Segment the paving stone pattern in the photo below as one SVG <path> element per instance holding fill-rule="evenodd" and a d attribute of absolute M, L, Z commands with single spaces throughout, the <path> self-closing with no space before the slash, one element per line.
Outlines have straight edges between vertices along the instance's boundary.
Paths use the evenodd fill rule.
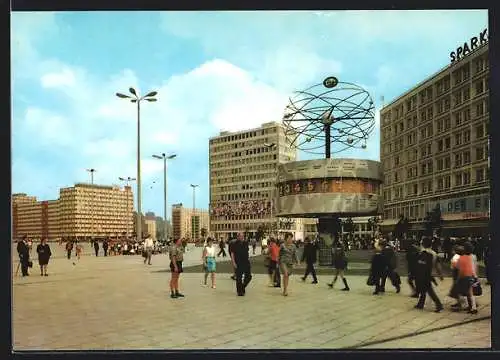
<path fill-rule="evenodd" d="M 405 285 L 400 295 L 388 284 L 384 296 L 371 296 L 372 289 L 365 285 L 366 276 L 352 276 L 348 278 L 352 289 L 349 293 L 340 291 L 341 283 L 333 290 L 327 288 L 326 284 L 332 276 L 319 275 L 319 284 L 302 283 L 297 275 L 292 276 L 288 297 L 283 297 L 278 289 L 268 287 L 268 276 L 257 273 L 249 286 L 245 297 L 236 296 L 234 283 L 227 274 L 218 274 L 216 289 L 201 286 L 203 274 L 199 273 L 184 273 L 181 278 L 181 291 L 187 296 L 182 299 L 170 299 L 168 285 L 170 275 L 167 271 L 169 261 L 166 255 L 153 256 L 153 266 L 144 265 L 140 256 L 122 256 L 106 257 L 84 256 L 78 263 L 57 257 L 49 265 L 49 277 L 41 277 L 35 265 L 30 277 L 13 277 L 13 350 L 160 349 L 247 349 L 410 348 L 490 348 L 490 328 L 491 304 L 489 286 L 484 286 L 484 295 L 478 298 L 479 314 L 452 313 L 448 309 L 439 314 L 433 313 L 433 304 L 429 299 L 423 312 L 412 308 L 417 301 L 409 297 L 409 289 Z M 185 267 L 200 264 L 201 248 L 195 248 L 185 254 Z M 448 308 L 452 300 L 445 297 L 451 282 L 446 279 L 438 288 L 438 293 Z"/>

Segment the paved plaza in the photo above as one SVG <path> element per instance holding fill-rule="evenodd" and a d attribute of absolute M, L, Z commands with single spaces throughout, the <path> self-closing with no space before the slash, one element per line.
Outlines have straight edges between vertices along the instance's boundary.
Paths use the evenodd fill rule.
<path fill-rule="evenodd" d="M 297 273 L 292 278 L 288 297 L 281 296 L 280 290 L 268 287 L 268 277 L 257 273 L 249 286 L 245 297 L 236 297 L 234 282 L 225 274 L 219 274 L 216 289 L 201 287 L 202 273 L 184 273 L 181 278 L 181 290 L 187 297 L 180 299 L 170 299 L 169 292 L 168 256 L 155 255 L 151 266 L 144 265 L 140 256 L 97 257 L 88 255 L 75 264 L 59 256 L 49 263 L 49 277 L 40 277 L 36 262 L 28 278 L 18 276 L 13 278 L 13 350 L 162 349 L 257 349 L 431 348 L 490 348 L 490 325 L 491 307 L 490 286 L 483 285 L 484 295 L 478 298 L 479 314 L 453 313 L 448 310 L 452 300 L 444 296 L 449 289 L 451 280 L 447 278 L 436 288 L 447 309 L 439 314 L 433 313 L 433 304 L 429 299 L 423 312 L 412 308 L 417 301 L 409 297 L 409 289 L 404 285 L 401 294 L 396 294 L 389 283 L 383 296 L 371 296 L 372 288 L 366 286 L 366 276 L 348 276 L 352 291 L 331 290 L 326 285 L 332 276 L 320 275 L 318 285 L 301 282 Z M 185 267 L 200 264 L 201 248 L 193 248 L 186 253 Z M 59 254 L 58 245 L 52 244 L 52 249 Z"/>

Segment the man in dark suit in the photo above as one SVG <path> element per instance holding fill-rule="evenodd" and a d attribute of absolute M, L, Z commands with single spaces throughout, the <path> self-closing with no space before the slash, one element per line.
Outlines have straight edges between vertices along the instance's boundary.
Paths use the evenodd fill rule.
<path fill-rule="evenodd" d="M 312 284 L 316 284 L 318 283 L 316 274 L 314 264 L 317 260 L 317 246 L 313 243 L 311 241 L 309 237 L 305 237 L 305 244 L 301 261 L 306 261 L 306 268 L 304 276 L 301 278 L 303 282 L 311 272 L 313 279 Z"/>
<path fill-rule="evenodd" d="M 393 286 L 396 288 L 396 292 L 399 293 L 400 291 L 400 278 L 396 271 L 397 263 L 397 259 L 396 254 L 393 247 L 389 245 L 390 244 L 386 241 L 381 242 L 382 249 L 381 253 L 385 261 L 385 270 L 382 277 L 380 291 L 385 293 L 385 285 L 387 277 L 389 277 Z"/>
<path fill-rule="evenodd" d="M 248 241 L 245 240 L 243 233 L 237 233 L 237 238 L 232 246 L 231 255 L 232 263 L 236 273 L 236 287 L 238 296 L 244 296 L 246 287 L 250 282 L 252 278 L 251 271 L 251 267 L 249 257 L 249 246 Z"/>
<path fill-rule="evenodd" d="M 25 234 L 22 239 L 18 242 L 17 249 L 20 261 L 21 268 L 22 272 L 22 276 L 29 276 L 28 270 L 29 266 L 29 248 L 27 244 L 27 237 Z"/>

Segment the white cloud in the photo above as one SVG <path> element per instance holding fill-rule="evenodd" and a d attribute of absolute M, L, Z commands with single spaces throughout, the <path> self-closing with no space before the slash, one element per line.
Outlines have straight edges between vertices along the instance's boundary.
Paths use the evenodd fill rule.
<path fill-rule="evenodd" d="M 75 74 L 70 69 L 66 68 L 58 72 L 54 72 L 45 74 L 41 77 L 41 83 L 42 87 L 47 88 L 72 87 L 71 86 L 75 85 Z"/>
<path fill-rule="evenodd" d="M 73 138 L 73 134 L 69 120 L 60 114 L 56 114 L 40 108 L 29 107 L 26 111 L 24 119 L 24 123 L 20 124 L 22 129 L 23 127 L 29 131 L 25 135 L 32 137 L 36 142 L 40 141 L 45 145 L 53 145 L 66 147 L 70 145 Z"/>

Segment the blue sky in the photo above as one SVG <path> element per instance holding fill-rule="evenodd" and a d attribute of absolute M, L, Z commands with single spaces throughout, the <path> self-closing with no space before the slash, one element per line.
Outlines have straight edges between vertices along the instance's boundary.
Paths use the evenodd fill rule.
<path fill-rule="evenodd" d="M 143 91 L 157 90 L 159 102 L 145 104 L 142 113 L 142 146 L 143 210 L 163 214 L 163 163 L 151 158 L 152 153 L 177 153 L 168 170 L 169 204 L 181 202 L 192 207 L 192 182 L 200 185 L 197 191 L 197 207 L 208 208 L 208 138 L 217 135 L 220 130 L 240 130 L 257 126 L 264 122 L 281 120 L 288 97 L 295 90 L 320 82 L 326 76 L 335 75 L 342 81 L 358 83 L 369 91 L 378 111 L 382 95 L 387 102 L 448 64 L 450 52 L 488 26 L 487 10 L 444 11 L 178 12 L 100 12 L 12 13 L 12 160 L 12 192 L 24 192 L 45 200 L 57 198 L 58 188 L 90 180 L 85 168 L 96 168 L 95 184 L 117 184 L 119 176 L 136 176 L 136 115 L 134 105 L 113 96 L 118 91 L 126 92 L 131 85 Z M 347 157 L 379 159 L 379 132 L 378 127 L 369 140 L 367 149 L 341 154 Z"/>

